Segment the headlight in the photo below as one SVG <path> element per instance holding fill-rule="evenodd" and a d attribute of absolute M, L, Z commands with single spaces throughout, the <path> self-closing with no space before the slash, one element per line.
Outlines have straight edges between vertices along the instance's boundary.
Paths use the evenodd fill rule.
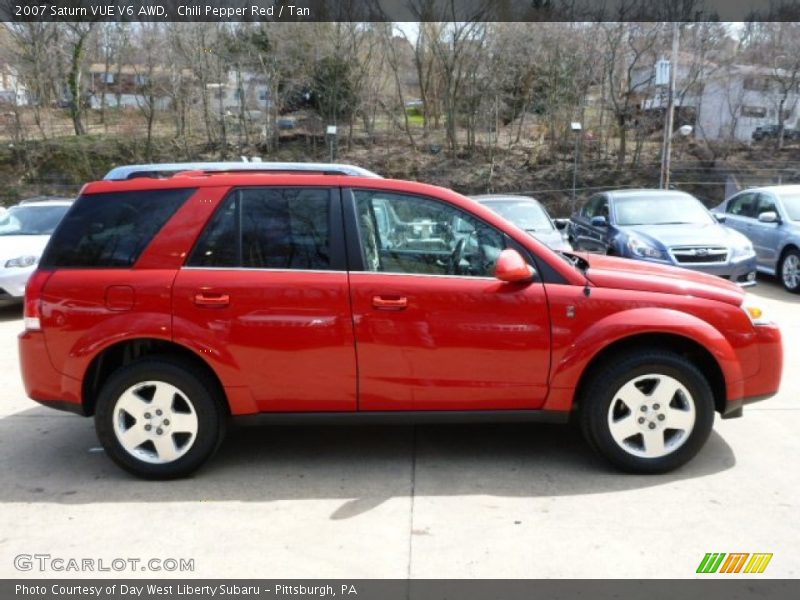
<path fill-rule="evenodd" d="M 738 243 L 731 248 L 731 260 L 740 260 L 750 258 L 755 255 L 754 247 L 749 240 L 745 240 Z"/>
<path fill-rule="evenodd" d="M 630 236 L 627 243 L 627 247 L 632 254 L 637 257 L 645 258 L 664 259 L 664 255 L 659 249 L 635 236 Z"/>
<path fill-rule="evenodd" d="M 767 317 L 764 310 L 759 306 L 751 303 L 750 298 L 746 297 L 741 306 L 743 310 L 748 316 L 753 324 L 754 325 L 767 325 L 773 322 Z"/>
<path fill-rule="evenodd" d="M 32 266 L 36 264 L 38 260 L 38 257 L 31 255 L 24 255 L 8 260 L 5 264 L 5 268 L 24 268 Z"/>

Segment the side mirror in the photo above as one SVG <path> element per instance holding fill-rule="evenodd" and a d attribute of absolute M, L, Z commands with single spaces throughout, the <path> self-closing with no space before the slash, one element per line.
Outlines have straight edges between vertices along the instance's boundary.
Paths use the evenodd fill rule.
<path fill-rule="evenodd" d="M 557 229 L 562 230 L 566 229 L 567 226 L 569 222 L 569 219 L 563 218 L 557 218 L 553 220 L 553 222 Z"/>
<path fill-rule="evenodd" d="M 593 216 L 590 222 L 593 227 L 607 227 L 607 221 L 605 216 Z"/>
<path fill-rule="evenodd" d="M 763 212 L 758 215 L 758 221 L 764 223 L 779 223 L 780 221 L 779 217 L 776 212 L 772 211 L 766 211 L 768 212 Z"/>
<path fill-rule="evenodd" d="M 718 223 L 725 223 L 727 217 L 725 214 L 721 213 L 712 213 L 714 217 Z"/>
<path fill-rule="evenodd" d="M 495 273 L 495 277 L 500 280 L 508 283 L 527 282 L 532 280 L 535 275 L 535 271 L 515 249 L 507 248 L 501 252 L 496 262 Z"/>

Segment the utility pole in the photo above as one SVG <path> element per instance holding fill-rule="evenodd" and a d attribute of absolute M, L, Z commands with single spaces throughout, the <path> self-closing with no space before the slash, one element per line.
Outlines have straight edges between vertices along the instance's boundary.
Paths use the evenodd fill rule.
<path fill-rule="evenodd" d="M 669 188 L 671 153 L 672 137 L 672 132 L 674 124 L 674 102 L 676 78 L 678 65 L 678 59 L 680 24 L 674 21 L 673 26 L 672 57 L 670 63 L 670 69 L 668 91 L 668 103 L 665 117 L 664 136 L 662 151 L 661 173 L 660 180 L 660 188 L 665 189 Z"/>

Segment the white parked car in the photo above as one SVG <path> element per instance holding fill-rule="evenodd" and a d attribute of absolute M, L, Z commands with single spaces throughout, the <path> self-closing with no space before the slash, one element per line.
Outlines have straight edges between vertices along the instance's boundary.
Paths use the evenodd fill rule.
<path fill-rule="evenodd" d="M 24 202 L 0 213 L 0 306 L 21 302 L 24 297 L 25 286 L 29 277 L 33 272 L 52 233 L 65 214 L 72 203 L 70 199 L 53 199 Z"/>

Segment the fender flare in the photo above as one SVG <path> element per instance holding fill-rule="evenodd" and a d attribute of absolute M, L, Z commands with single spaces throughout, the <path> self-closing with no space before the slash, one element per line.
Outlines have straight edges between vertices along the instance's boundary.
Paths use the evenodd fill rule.
<path fill-rule="evenodd" d="M 718 364 L 723 375 L 727 398 L 736 398 L 741 396 L 742 369 L 736 353 L 724 335 L 710 324 L 688 313 L 666 308 L 635 308 L 610 315 L 599 320 L 584 331 L 569 347 L 557 363 L 552 364 L 550 390 L 570 390 L 570 396 L 573 395 L 586 371 L 600 353 L 614 343 L 640 335 L 661 334 L 682 337 L 694 342 L 707 350 Z M 554 396 L 563 397 L 559 392 Z M 547 404 L 552 404 L 549 397 Z M 560 406 L 561 411 L 566 407 Z"/>

